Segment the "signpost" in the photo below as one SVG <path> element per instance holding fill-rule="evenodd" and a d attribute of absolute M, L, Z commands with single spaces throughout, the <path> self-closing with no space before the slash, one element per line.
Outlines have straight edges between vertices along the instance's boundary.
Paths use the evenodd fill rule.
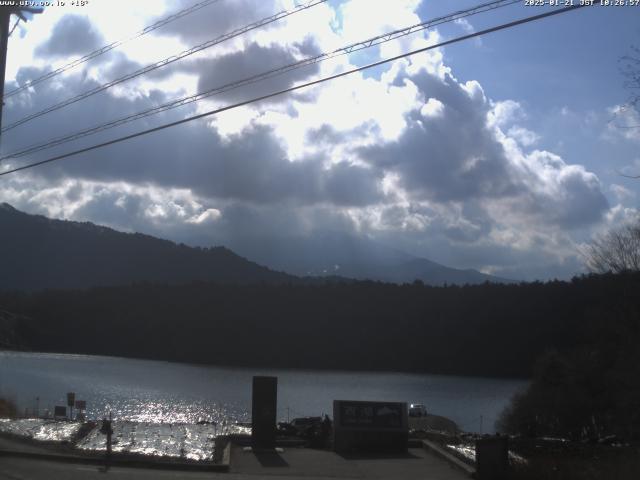
<path fill-rule="evenodd" d="M 112 438 L 113 430 L 112 425 L 111 412 L 109 415 L 109 419 L 103 418 L 101 427 L 100 432 L 106 435 L 106 448 L 107 446 L 106 455 L 106 463 L 108 467 L 110 462 L 112 451 Z"/>
<path fill-rule="evenodd" d="M 408 446 L 408 417 L 407 404 L 403 402 L 387 402 L 347 401 L 335 400 L 333 405 L 334 425 L 334 447 L 336 452 L 344 453 L 353 451 L 406 453 Z"/>
<path fill-rule="evenodd" d="M 58 419 L 59 418 L 66 418 L 67 416 L 67 407 L 65 406 L 55 406 L 54 409 L 54 418 Z"/>

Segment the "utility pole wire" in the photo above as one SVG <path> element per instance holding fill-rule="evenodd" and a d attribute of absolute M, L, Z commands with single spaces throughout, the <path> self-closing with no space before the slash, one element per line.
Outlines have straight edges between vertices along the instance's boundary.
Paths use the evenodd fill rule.
<path fill-rule="evenodd" d="M 2 128 L 1 133 L 10 130 L 46 114 L 53 112 L 87 98 L 122 83 L 168 65 L 206 49 L 219 44 L 236 37 L 243 35 L 248 32 L 262 27 L 299 12 L 310 8 L 319 4 L 324 3 L 329 0 L 312 0 L 309 2 L 297 6 L 290 10 L 283 11 L 222 35 L 206 42 L 159 61 L 75 96 L 46 108 L 38 112 L 29 115 Z"/>
<path fill-rule="evenodd" d="M 428 46 L 346 71 L 268 94 L 213 110 L 132 134 L 56 156 L 40 161 L 14 168 L 0 173 L 0 177 L 6 175 L 63 159 L 107 146 L 119 143 L 142 136 L 220 113 L 236 108 L 271 98 L 339 78 L 424 52 L 456 43 L 473 38 L 553 16 L 582 8 L 590 5 L 577 5 L 558 9 L 510 22 Z"/>
<path fill-rule="evenodd" d="M 135 33 L 130 36 L 113 42 L 68 63 L 35 79 L 26 82 L 19 87 L 4 94 L 4 100 L 33 86 L 56 76 L 64 72 L 114 49 L 121 45 L 138 38 L 176 20 L 221 0 L 204 0 L 165 18 Z"/>
<path fill-rule="evenodd" d="M 522 0 L 500 0 L 486 3 L 472 8 L 436 18 L 404 28 L 400 29 L 339 48 L 331 52 L 319 54 L 282 67 L 280 67 L 200 92 L 193 95 L 170 101 L 161 105 L 105 123 L 63 136 L 54 138 L 42 143 L 28 146 L 0 157 L 0 162 L 12 158 L 17 158 L 51 148 L 153 115 L 176 108 L 267 79 L 282 75 L 289 72 L 333 58 L 348 54 L 388 42 L 395 39 L 462 18 L 511 5 Z"/>

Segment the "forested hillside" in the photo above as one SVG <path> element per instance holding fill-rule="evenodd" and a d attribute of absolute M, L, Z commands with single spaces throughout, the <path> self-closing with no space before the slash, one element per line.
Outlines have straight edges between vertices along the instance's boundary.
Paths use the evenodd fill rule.
<path fill-rule="evenodd" d="M 241 257 L 224 247 L 206 248 L 195 248 L 137 233 L 124 233 L 90 223 L 54 220 L 41 216 L 23 213 L 5 203 L 0 205 L 0 266 L 0 290 L 35 290 L 47 288 L 86 288 L 94 286 L 127 285 L 137 281 L 162 282 L 177 284 L 196 280 L 232 283 L 275 283 L 294 281 L 295 277 L 263 267 Z"/>
<path fill-rule="evenodd" d="M 637 330 L 640 319 L 640 274 L 586 276 L 572 281 L 507 285 L 428 287 L 419 283 L 403 285 L 362 282 L 349 283 L 329 282 L 323 285 L 254 285 L 236 286 L 200 283 L 178 286 L 140 284 L 129 287 L 97 288 L 87 290 L 0 294 L 0 307 L 25 317 L 19 324 L 20 341 L 32 350 L 126 356 L 218 364 L 316 368 L 401 370 L 477 375 L 530 376 L 535 360 L 546 351 L 618 340 L 620 332 Z"/>

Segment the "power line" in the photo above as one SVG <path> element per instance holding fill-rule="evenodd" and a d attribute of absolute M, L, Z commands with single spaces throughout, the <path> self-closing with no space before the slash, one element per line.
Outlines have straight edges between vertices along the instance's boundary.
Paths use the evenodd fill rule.
<path fill-rule="evenodd" d="M 249 85 L 336 57 L 368 48 L 439 25 L 480 13 L 515 4 L 522 0 L 498 0 L 479 5 L 475 7 L 432 19 L 427 21 L 377 36 L 339 48 L 333 51 L 313 56 L 285 66 L 274 69 L 185 97 L 130 115 L 67 135 L 51 139 L 44 143 L 32 145 L 0 157 L 0 162 L 10 158 L 17 158 L 44 150 L 135 121 L 156 114 L 183 106 L 225 92 Z"/>
<path fill-rule="evenodd" d="M 37 78 L 24 83 L 23 85 L 4 94 L 4 100 L 33 86 L 56 76 L 79 65 L 110 51 L 128 42 L 136 39 L 176 20 L 201 9 L 211 4 L 218 2 L 222 0 L 204 0 L 178 12 L 162 19 L 151 25 L 146 27 L 130 36 L 124 38 L 113 42 L 83 56 L 67 64 L 45 74 Z"/>
<path fill-rule="evenodd" d="M 292 9 L 283 11 L 222 35 L 206 42 L 154 63 L 85 92 L 53 105 L 40 111 L 27 116 L 3 128 L 1 132 L 10 130 L 39 117 L 75 103 L 108 89 L 114 86 L 173 63 L 201 51 L 269 24 L 322 3 L 324 3 L 329 0 L 312 0 L 304 4 L 297 6 Z"/>
<path fill-rule="evenodd" d="M 372 68 L 407 57 L 452 44 L 491 33 L 582 8 L 587 4 L 561 8 L 510 22 L 428 46 L 369 64 L 326 77 L 308 82 L 275 92 L 213 110 L 132 134 L 56 156 L 9 170 L 4 172 L 0 172 L 0 176 L 6 175 L 56 161 L 135 138 L 216 114 L 253 103 L 261 101 L 332 80 Z"/>

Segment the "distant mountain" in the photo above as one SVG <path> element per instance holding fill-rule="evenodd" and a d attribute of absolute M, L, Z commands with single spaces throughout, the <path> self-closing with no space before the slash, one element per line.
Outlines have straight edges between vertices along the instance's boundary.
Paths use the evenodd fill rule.
<path fill-rule="evenodd" d="M 92 224 L 48 219 L 43 216 L 26 214 L 17 210 L 8 204 L 2 202 L 0 209 L 0 290 L 35 290 L 49 288 L 83 288 L 94 286 L 126 285 L 136 282 L 149 282 L 175 284 L 196 281 L 209 281 L 240 284 L 259 283 L 277 284 L 297 280 L 294 276 L 268 269 L 239 256 L 225 247 L 205 248 L 195 248 L 137 233 L 131 234 Z"/>
<path fill-rule="evenodd" d="M 516 281 L 486 274 L 472 269 L 456 269 L 388 247 L 370 239 L 337 232 L 325 232 L 320 234 L 304 237 L 260 238 L 234 242 L 231 246 L 235 251 L 271 268 L 284 271 L 301 276 L 328 276 L 332 275 L 357 279 L 366 279 L 397 283 L 410 283 L 418 279 L 429 285 L 458 284 L 478 284 L 486 282 L 501 283 L 516 283 Z"/>
<path fill-rule="evenodd" d="M 224 247 L 204 248 L 188 246 L 138 233 L 125 233 L 91 223 L 55 220 L 18 211 L 7 203 L 1 203 L 0 211 L 0 289 L 35 290 L 50 288 L 85 288 L 93 286 L 126 285 L 137 282 L 147 282 L 176 284 L 200 281 L 243 284 L 258 283 L 273 284 L 302 281 L 299 277 L 309 277 L 366 279 L 397 283 L 410 283 L 418 279 L 429 285 L 496 283 L 509 283 L 513 281 L 470 270 L 455 269 L 387 247 L 367 238 L 342 233 L 326 232 L 309 237 L 253 238 L 235 242 L 231 247 L 245 258 Z M 316 283 L 307 278 L 304 283 Z"/>

